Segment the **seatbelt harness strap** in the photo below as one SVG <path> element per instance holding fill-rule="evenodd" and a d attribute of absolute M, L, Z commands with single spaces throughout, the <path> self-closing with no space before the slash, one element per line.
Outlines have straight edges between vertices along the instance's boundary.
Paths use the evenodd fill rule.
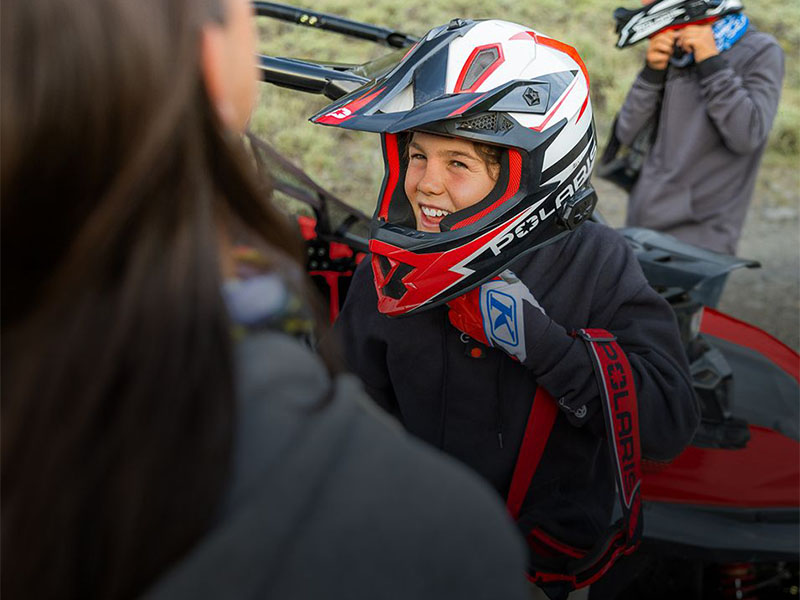
<path fill-rule="evenodd" d="M 626 356 L 612 334 L 603 329 L 581 329 L 572 334 L 586 343 L 598 384 L 604 420 L 622 516 L 590 550 L 580 551 L 559 543 L 537 529 L 529 533 L 535 563 L 536 548 L 543 544 L 556 555 L 568 555 L 570 559 L 563 573 L 543 572 L 531 567 L 527 577 L 544 588 L 576 589 L 590 584 L 600 578 L 621 555 L 631 553 L 638 545 L 641 535 L 641 458 L 637 400 L 632 370 Z M 536 494 L 530 487 L 558 413 L 558 407 L 551 395 L 540 386 L 537 390 L 529 416 L 507 499 L 507 508 L 514 519 L 518 520 L 524 500 L 530 493 Z"/>

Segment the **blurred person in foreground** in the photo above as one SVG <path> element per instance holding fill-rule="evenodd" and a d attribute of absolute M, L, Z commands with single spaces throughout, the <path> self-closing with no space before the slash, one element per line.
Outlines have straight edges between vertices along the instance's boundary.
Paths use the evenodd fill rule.
<path fill-rule="evenodd" d="M 659 109 L 658 125 L 653 146 L 646 158 L 639 178 L 629 197 L 627 225 L 651 228 L 671 234 L 683 241 L 718 252 L 734 255 L 753 192 L 758 169 L 778 106 L 784 70 L 784 54 L 774 37 L 756 30 L 745 15 L 739 12 L 711 22 L 664 30 L 650 38 L 646 56 L 646 64 L 635 80 L 620 111 L 615 132 L 622 143 L 629 144 Z"/>
<path fill-rule="evenodd" d="M 7 0 L 2 3 L 2 381 L 2 591 L 5 598 L 251 597 L 294 598 L 525 598 L 522 544 L 492 492 L 465 469 L 423 447 L 374 412 L 355 379 L 335 375 L 293 335 L 311 332 L 296 239 L 260 193 L 239 141 L 255 99 L 254 32 L 248 0 L 85 0 Z"/>

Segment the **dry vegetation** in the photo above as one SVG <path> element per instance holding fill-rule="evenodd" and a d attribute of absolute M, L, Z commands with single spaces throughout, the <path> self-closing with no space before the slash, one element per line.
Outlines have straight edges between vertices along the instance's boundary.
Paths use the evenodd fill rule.
<path fill-rule="evenodd" d="M 435 2 L 383 0 L 357 3 L 345 0 L 319 0 L 312 5 L 314 9 L 393 28 L 418 36 L 454 17 L 475 18 L 501 18 L 525 24 L 575 46 L 586 62 L 591 78 L 593 107 L 600 138 L 604 140 L 612 119 L 643 60 L 644 45 L 622 51 L 615 49 L 612 13 L 620 0 L 535 0 L 528 2 L 497 0 Z M 382 172 L 378 136 L 310 125 L 306 119 L 327 103 L 324 98 L 264 85 L 252 127 L 313 175 L 320 183 L 371 214 Z M 755 204 L 796 210 L 800 183 L 797 166 L 800 155 L 800 70 L 796 67 L 800 53 L 800 2 L 763 1 L 748 5 L 748 13 L 756 27 L 776 36 L 786 52 L 787 70 L 781 106 L 772 133 Z M 272 55 L 360 63 L 387 52 L 386 48 L 330 33 L 260 18 L 261 52 Z M 638 0 L 630 0 L 625 6 L 636 6 Z"/>

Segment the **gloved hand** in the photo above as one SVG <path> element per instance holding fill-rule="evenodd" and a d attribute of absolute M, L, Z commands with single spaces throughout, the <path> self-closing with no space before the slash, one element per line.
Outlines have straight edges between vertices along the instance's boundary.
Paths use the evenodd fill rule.
<path fill-rule="evenodd" d="M 491 347 L 497 347 L 523 363 L 526 357 L 525 322 L 525 303 L 538 311 L 528 312 L 528 318 L 538 318 L 549 319 L 528 288 L 509 270 L 505 270 L 493 279 L 447 303 L 450 309 L 448 315 L 451 324 L 474 339 Z"/>

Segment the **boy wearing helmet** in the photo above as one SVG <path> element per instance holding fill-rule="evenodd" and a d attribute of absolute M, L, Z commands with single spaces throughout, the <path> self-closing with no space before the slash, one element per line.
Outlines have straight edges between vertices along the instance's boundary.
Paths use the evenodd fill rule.
<path fill-rule="evenodd" d="M 392 71 L 314 116 L 314 122 L 382 133 L 386 173 L 371 231 L 371 259 L 358 267 L 337 326 L 351 368 L 360 375 L 376 402 L 400 419 L 409 431 L 473 467 L 501 493 L 529 543 L 536 580 L 556 598 L 599 577 L 608 561 L 631 548 L 619 539 L 633 539 L 642 522 L 628 518 L 629 531 L 606 537 L 616 490 L 610 455 L 624 456 L 636 443 L 606 429 L 603 381 L 595 376 L 592 352 L 579 337 L 594 338 L 609 356 L 627 355 L 609 382 L 630 400 L 637 395 L 642 452 L 650 458 L 667 461 L 678 454 L 693 436 L 699 416 L 674 318 L 668 304 L 649 287 L 630 248 L 616 231 L 585 221 L 597 200 L 588 182 L 596 147 L 586 68 L 573 48 L 519 25 L 500 21 L 455 21 L 429 32 Z M 628 512 L 637 510 L 636 491 L 619 479 Z M 607 447 L 605 438 L 617 440 L 621 453 Z M 541 440 L 534 462 L 529 445 Z M 634 400 L 632 424 L 625 432 L 637 430 Z M 614 396 L 617 408 L 626 402 L 621 393 Z M 590 327 L 610 331 L 599 336 Z"/>

